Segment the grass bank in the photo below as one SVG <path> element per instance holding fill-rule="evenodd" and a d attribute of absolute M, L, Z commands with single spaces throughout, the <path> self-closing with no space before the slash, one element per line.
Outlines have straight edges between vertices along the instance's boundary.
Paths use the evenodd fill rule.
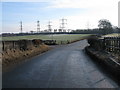
<path fill-rule="evenodd" d="M 2 63 L 3 69 L 2 67 L 3 71 L 3 72 L 7 71 L 9 68 L 15 65 L 17 65 L 17 64 L 22 62 L 32 57 L 40 54 L 49 50 L 50 48 L 46 45 L 42 44 L 44 45 L 41 45 L 37 47 L 32 47 L 32 48 L 28 50 L 22 51 L 18 49 L 14 50 L 15 49 L 9 50 L 8 50 L 2 53 Z"/>

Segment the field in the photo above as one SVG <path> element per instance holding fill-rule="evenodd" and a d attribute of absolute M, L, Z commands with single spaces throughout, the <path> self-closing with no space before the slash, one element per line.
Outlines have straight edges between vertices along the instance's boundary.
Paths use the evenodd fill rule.
<path fill-rule="evenodd" d="M 111 34 L 105 35 L 102 37 L 120 37 L 120 34 L 116 33 Z"/>
<path fill-rule="evenodd" d="M 6 37 L 2 37 L 2 40 L 5 41 L 18 40 L 26 39 L 29 40 L 37 39 L 48 40 L 56 40 L 57 42 L 57 44 L 62 44 L 60 43 L 65 44 L 68 42 L 71 42 L 82 39 L 85 37 L 91 35 L 89 34 L 61 34 L 57 35 L 59 34 L 55 34 L 53 35 L 32 35 L 22 36 L 18 36 Z"/>

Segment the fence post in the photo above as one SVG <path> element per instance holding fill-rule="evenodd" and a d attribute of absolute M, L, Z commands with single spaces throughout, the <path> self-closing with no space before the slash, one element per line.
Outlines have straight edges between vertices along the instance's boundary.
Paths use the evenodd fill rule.
<path fill-rule="evenodd" d="M 4 47 L 4 41 L 2 41 L 2 49 L 4 52 L 5 48 L 4 49 L 5 45 Z"/>
<path fill-rule="evenodd" d="M 102 48 L 105 52 L 106 49 L 106 46 L 105 37 L 103 40 L 103 44 Z"/>

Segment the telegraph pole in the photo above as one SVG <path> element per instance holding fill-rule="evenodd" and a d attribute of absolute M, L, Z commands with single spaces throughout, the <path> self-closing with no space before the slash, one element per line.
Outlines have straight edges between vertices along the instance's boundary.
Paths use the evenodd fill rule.
<path fill-rule="evenodd" d="M 41 32 L 40 31 L 40 21 L 37 21 L 37 33 Z"/>
<path fill-rule="evenodd" d="M 22 33 L 23 28 L 22 25 L 22 21 L 20 21 L 20 32 Z"/>
<path fill-rule="evenodd" d="M 65 18 L 59 20 L 61 21 L 60 25 L 60 29 L 63 31 L 61 32 L 66 32 L 65 27 L 65 26 L 67 23 L 67 19 L 63 19 Z"/>

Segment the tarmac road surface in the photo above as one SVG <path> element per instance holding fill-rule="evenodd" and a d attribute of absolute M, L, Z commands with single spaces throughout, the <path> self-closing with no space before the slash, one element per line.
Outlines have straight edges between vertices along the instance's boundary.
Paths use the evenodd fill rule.
<path fill-rule="evenodd" d="M 84 51 L 84 47 L 88 45 L 87 41 L 85 40 L 81 40 L 83 41 L 76 42 L 71 44 L 58 46 L 51 50 L 43 54 L 32 58 L 26 62 L 19 65 L 14 69 L 8 72 L 4 73 L 2 79 L 3 77 L 2 85 L 3 83 L 3 88 L 118 88 L 119 86 L 115 81 L 110 78 L 100 69 L 98 65 L 97 65 L 86 55 Z"/>

